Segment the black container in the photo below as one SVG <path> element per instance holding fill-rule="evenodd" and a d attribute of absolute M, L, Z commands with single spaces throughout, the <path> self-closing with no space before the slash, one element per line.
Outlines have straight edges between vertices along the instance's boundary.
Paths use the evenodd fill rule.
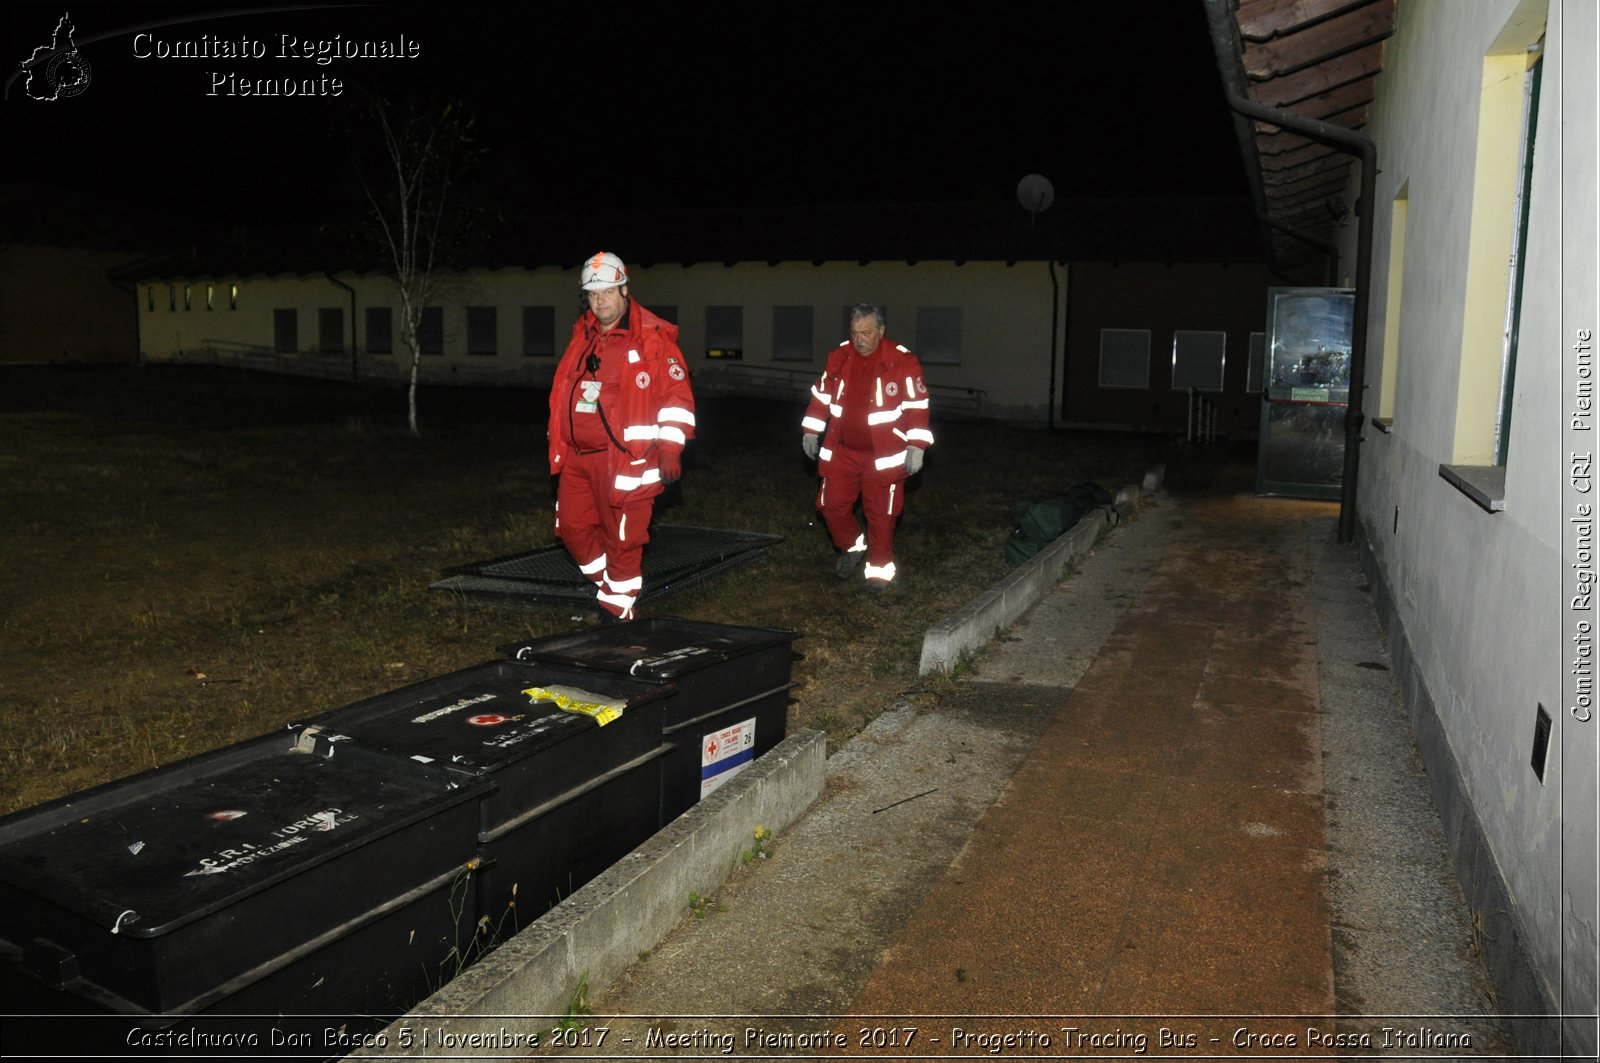
<path fill-rule="evenodd" d="M 480 863 L 475 874 L 478 910 L 486 920 L 485 931 L 497 938 L 506 938 L 540 916 L 644 842 L 660 828 L 661 767 L 673 749 L 656 735 L 657 747 L 589 779 L 480 834 Z"/>
<path fill-rule="evenodd" d="M 249 1010 L 351 1014 L 406 1009 L 450 974 L 453 948 L 474 922 L 471 881 L 481 791 L 486 787 L 419 764 L 384 764 L 343 756 L 335 745 L 285 733 L 255 740 L 64 798 L 0 819 L 0 979 L 33 1010 L 163 1016 Z"/>
<path fill-rule="evenodd" d="M 676 694 L 665 705 L 662 735 L 673 748 L 662 763 L 662 822 L 676 817 L 755 758 L 779 743 L 785 735 L 795 632 L 717 624 L 671 618 L 648 618 L 499 647 L 503 657 L 526 663 L 541 662 L 591 673 L 607 674 L 676 687 Z"/>
<path fill-rule="evenodd" d="M 540 663 L 518 663 L 498 659 L 350 704 L 294 725 L 293 730 L 307 729 L 352 756 L 390 757 L 444 770 L 466 779 L 491 781 L 496 785 L 481 792 L 478 834 L 492 832 L 654 750 L 661 743 L 662 707 L 675 692 L 674 686 Z M 619 716 L 602 726 L 595 717 L 561 709 L 555 702 L 534 699 L 527 690 L 571 687 L 624 706 Z"/>

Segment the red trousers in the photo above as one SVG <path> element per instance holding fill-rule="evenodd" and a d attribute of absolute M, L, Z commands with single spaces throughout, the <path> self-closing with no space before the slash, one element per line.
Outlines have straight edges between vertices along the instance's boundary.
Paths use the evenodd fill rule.
<path fill-rule="evenodd" d="M 556 534 L 576 562 L 581 572 L 597 586 L 597 601 L 604 610 L 624 620 L 631 619 L 642 584 L 642 550 L 648 541 L 654 498 L 648 498 L 616 506 L 609 501 L 612 481 L 606 451 L 589 454 L 571 453 L 557 483 Z"/>
<path fill-rule="evenodd" d="M 874 468 L 872 453 L 833 446 L 828 475 L 823 478 L 817 501 L 817 505 L 834 546 L 843 551 L 866 549 L 865 578 L 887 583 L 894 578 L 894 531 L 904 503 L 904 481 L 884 483 Z M 868 530 L 863 538 L 854 511 L 859 500 Z"/>

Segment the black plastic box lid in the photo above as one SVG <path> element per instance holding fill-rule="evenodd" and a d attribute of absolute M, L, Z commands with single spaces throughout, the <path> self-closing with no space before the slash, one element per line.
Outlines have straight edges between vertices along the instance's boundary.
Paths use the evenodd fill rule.
<path fill-rule="evenodd" d="M 486 784 L 463 785 L 443 772 L 396 772 L 327 755 L 327 746 L 314 751 L 288 734 L 268 736 L 89 790 L 0 819 L 0 882 L 125 937 L 154 938 L 242 902 L 382 838 L 427 822 L 445 809 L 478 799 Z M 428 864 L 441 871 L 472 859 L 474 839 L 465 834 L 456 845 L 434 838 Z M 18 935 L 11 918 L 0 912 L 5 937 Z"/>
<path fill-rule="evenodd" d="M 487 662 L 336 709 L 292 726 L 294 730 L 314 728 L 318 736 L 338 745 L 349 739 L 354 749 L 382 750 L 421 764 L 477 776 L 500 771 L 508 765 L 583 737 L 586 749 L 597 743 L 619 763 L 653 747 L 660 729 L 659 703 L 676 692 L 670 686 L 539 663 L 501 661 Z M 561 708 L 554 701 L 533 699 L 526 691 L 554 687 L 574 689 L 623 706 L 618 717 L 602 725 L 594 716 Z M 586 753 L 602 771 L 609 757 Z"/>
<path fill-rule="evenodd" d="M 509 659 L 525 662 L 546 662 L 662 683 L 751 654 L 789 645 L 799 636 L 795 631 L 754 628 L 662 617 L 648 618 L 502 646 L 497 651 Z"/>

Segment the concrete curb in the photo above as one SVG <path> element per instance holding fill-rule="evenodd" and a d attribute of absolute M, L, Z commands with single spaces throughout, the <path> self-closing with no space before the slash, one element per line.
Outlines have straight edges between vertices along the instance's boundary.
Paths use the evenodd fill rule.
<path fill-rule="evenodd" d="M 559 1017 L 566 1014 L 580 984 L 586 981 L 591 993 L 610 982 L 652 948 L 686 915 L 690 892 L 709 895 L 722 885 L 751 844 L 757 826 L 777 832 L 801 816 L 823 794 L 826 772 L 826 734 L 806 730 L 790 736 L 600 876 L 469 968 L 396 1022 L 350 1058 L 438 1056 L 443 1035 L 458 1044 L 491 1043 L 507 1029 L 523 1034 L 548 1030 L 550 1022 L 508 1023 L 508 1016 Z"/>
<path fill-rule="evenodd" d="M 1015 622 L 1059 581 L 1067 566 L 1087 554 L 1102 531 L 1129 517 L 1137 508 L 1143 491 L 1156 491 L 1164 476 L 1164 466 L 1156 466 L 1145 473 L 1142 486 L 1129 484 L 1116 493 L 1113 505 L 1097 508 L 1005 578 L 925 634 L 918 674 L 925 676 L 938 671 L 953 671 L 964 657 L 970 656 Z"/>

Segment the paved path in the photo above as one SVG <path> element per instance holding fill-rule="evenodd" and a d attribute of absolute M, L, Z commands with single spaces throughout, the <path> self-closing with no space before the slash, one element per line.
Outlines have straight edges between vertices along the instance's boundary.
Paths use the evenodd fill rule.
<path fill-rule="evenodd" d="M 1346 1054 L 1491 1056 L 1506 1049 L 1447 857 L 1352 549 L 1333 544 L 1334 506 L 1254 497 L 1240 470 L 1207 496 L 1153 498 L 980 659 L 973 674 L 887 712 L 829 761 L 829 794 L 694 917 L 591 1003 L 613 1028 L 602 1054 L 714 1058 L 753 1054 L 871 1055 L 1308 1056 Z M 1430 1052 L 1407 1051 L 1407 1040 L 1433 1038 Z"/>

